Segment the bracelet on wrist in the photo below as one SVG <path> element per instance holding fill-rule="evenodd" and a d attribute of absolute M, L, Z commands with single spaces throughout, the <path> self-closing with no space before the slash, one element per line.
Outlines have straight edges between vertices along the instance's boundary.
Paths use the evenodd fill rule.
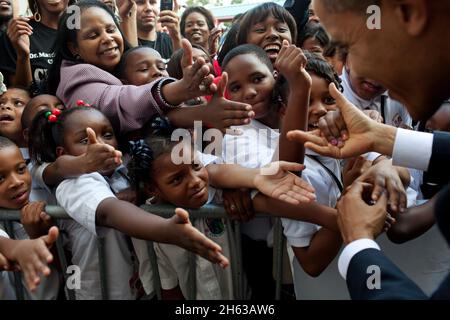
<path fill-rule="evenodd" d="M 159 105 L 169 109 L 177 108 L 182 104 L 175 105 L 168 103 L 166 99 L 163 96 L 162 91 L 162 87 L 167 84 L 170 83 L 174 82 L 178 79 L 167 77 L 169 78 L 164 78 L 159 81 L 156 88 L 156 94 L 155 99 L 158 104 Z"/>

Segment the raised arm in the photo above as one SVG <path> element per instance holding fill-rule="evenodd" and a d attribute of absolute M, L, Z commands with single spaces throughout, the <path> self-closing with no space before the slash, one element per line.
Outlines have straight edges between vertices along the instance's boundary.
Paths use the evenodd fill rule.
<path fill-rule="evenodd" d="M 283 120 L 279 142 L 279 160 L 282 160 L 303 163 L 304 157 L 304 148 L 303 144 L 298 144 L 287 139 L 287 132 L 294 130 L 307 130 L 308 114 L 309 101 L 310 97 L 311 78 L 305 69 L 306 59 L 301 49 L 293 45 L 289 45 L 284 39 L 282 48 L 278 57 L 275 63 L 275 68 L 287 79 L 289 86 L 289 93 L 286 113 Z"/>
<path fill-rule="evenodd" d="M 30 37 L 32 33 L 32 27 L 28 24 L 29 18 L 23 17 L 16 17 L 8 25 L 7 34 L 16 52 L 17 57 L 16 64 L 16 69 L 12 77 L 12 84 L 15 86 L 19 86 L 28 87 L 32 81 L 32 74 L 30 58 Z"/>
<path fill-rule="evenodd" d="M 125 37 L 129 44 L 133 47 L 138 46 L 137 23 L 136 22 L 137 8 L 136 4 L 134 0 L 117 0 L 117 5 L 119 13 L 121 20 L 120 26 Z"/>

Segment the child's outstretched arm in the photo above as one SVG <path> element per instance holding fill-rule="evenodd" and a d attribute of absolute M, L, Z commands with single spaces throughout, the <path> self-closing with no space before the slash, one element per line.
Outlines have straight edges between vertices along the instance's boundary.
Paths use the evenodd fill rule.
<path fill-rule="evenodd" d="M 284 39 L 282 47 L 275 63 L 275 68 L 287 79 L 289 86 L 289 93 L 286 113 L 283 120 L 279 142 L 278 150 L 279 154 L 279 159 L 273 160 L 282 160 L 303 163 L 304 159 L 304 146 L 288 140 L 286 134 L 291 130 L 307 130 L 309 101 L 310 97 L 310 90 L 312 83 L 311 77 L 305 69 L 307 60 L 301 49 L 294 45 L 290 45 Z"/>
<path fill-rule="evenodd" d="M 59 231 L 57 227 L 53 227 L 49 230 L 48 234 L 39 238 L 31 240 L 16 240 L 0 237 L 0 251 L 8 261 L 17 263 L 24 274 L 24 277 L 28 288 L 31 292 L 35 290 L 40 281 L 40 274 L 47 276 L 51 273 L 49 266 L 47 265 L 53 261 L 53 256 L 50 252 L 49 249 L 57 239 Z"/>
<path fill-rule="evenodd" d="M 220 188 L 252 188 L 257 189 L 268 196 L 296 205 L 302 202 L 308 202 L 315 199 L 313 187 L 289 171 L 303 171 L 304 165 L 281 161 L 279 162 L 274 162 L 263 168 L 252 169 L 232 164 L 211 164 L 206 167 L 210 178 L 211 185 Z"/>
<path fill-rule="evenodd" d="M 336 256 L 342 244 L 342 239 L 339 232 L 329 230 L 325 228 L 321 228 L 318 232 L 315 233 L 308 247 L 292 247 L 292 248 L 297 259 L 304 271 L 313 277 L 319 276 L 327 267 Z"/>
<path fill-rule="evenodd" d="M 187 128 L 193 127 L 195 121 L 202 121 L 204 125 L 219 129 L 223 134 L 231 126 L 238 126 L 248 124 L 254 116 L 254 113 L 250 105 L 238 102 L 228 100 L 224 97 L 228 79 L 228 74 L 224 72 L 218 85 L 217 90 L 212 99 L 212 100 L 205 104 L 199 106 L 178 108 L 168 112 L 167 115 L 170 120 L 175 126 Z"/>
<path fill-rule="evenodd" d="M 400 244 L 416 238 L 428 231 L 435 223 L 434 208 L 437 197 L 435 196 L 423 205 L 408 208 L 405 212 L 393 215 L 396 221 L 389 229 L 387 232 L 387 236 L 392 242 Z"/>
<path fill-rule="evenodd" d="M 193 59 L 192 46 L 188 40 L 184 39 L 182 41 L 182 45 L 184 52 L 181 62 L 181 64 L 183 71 L 183 78 L 163 86 L 161 90 L 165 99 L 169 104 L 178 105 L 186 101 L 215 92 L 217 89 L 216 85 L 213 83 L 214 77 L 210 72 L 210 70 L 204 59 L 200 57 L 194 63 Z"/>
<path fill-rule="evenodd" d="M 166 219 L 160 217 L 149 213 L 137 207 L 130 203 L 113 198 L 107 198 L 100 203 L 96 211 L 96 224 L 116 229 L 130 236 L 141 239 L 176 245 L 200 255 L 212 262 L 218 264 L 224 268 L 230 264 L 228 260 L 221 252 L 221 247 L 208 238 L 191 225 L 188 212 L 183 209 L 177 208 L 175 214 L 172 218 Z"/>
<path fill-rule="evenodd" d="M 258 193 L 253 199 L 253 207 L 256 212 L 265 213 L 275 217 L 286 218 L 294 220 L 299 220 L 316 224 L 337 232 L 340 232 L 337 224 L 337 210 L 333 208 L 323 205 L 317 202 L 302 203 L 295 205 L 276 199 L 272 198 L 260 193 Z"/>
<path fill-rule="evenodd" d="M 107 144 L 98 142 L 95 132 L 90 128 L 86 128 L 87 138 L 87 152 L 80 156 L 62 155 L 57 158 L 56 161 L 46 166 L 43 172 L 42 177 L 46 185 L 52 186 L 57 185 L 63 180 L 71 178 L 75 178 L 83 174 L 95 172 L 109 171 L 118 167 L 122 162 L 121 158 L 122 154 L 120 151 Z"/>

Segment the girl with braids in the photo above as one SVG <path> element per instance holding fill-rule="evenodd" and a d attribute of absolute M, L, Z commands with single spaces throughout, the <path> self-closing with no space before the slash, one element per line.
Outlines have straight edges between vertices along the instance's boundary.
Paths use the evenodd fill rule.
<path fill-rule="evenodd" d="M 56 188 L 56 198 L 59 204 L 74 220 L 66 221 L 63 228 L 67 234 L 67 242 L 72 254 L 72 263 L 81 267 L 81 288 L 75 291 L 78 299 L 101 299 L 96 236 L 105 239 L 105 257 L 109 270 L 106 276 L 109 297 L 113 299 L 133 299 L 134 295 L 128 283 L 132 275 L 132 265 L 125 235 L 141 239 L 174 244 L 194 252 L 223 267 L 228 266 L 228 260 L 222 255 L 220 246 L 208 239 L 190 224 L 188 213 L 182 209 L 176 209 L 173 218 L 165 219 L 148 213 L 130 203 L 118 199 L 112 190 L 116 176 L 121 174 L 120 167 L 115 169 L 115 160 L 111 158 L 111 169 L 82 175 L 76 178 L 63 180 Z M 40 111 L 34 119 L 30 128 L 30 151 L 32 159 L 37 162 L 52 162 L 62 155 L 78 156 L 84 154 L 90 144 L 107 144 L 111 150 L 117 149 L 117 141 L 110 121 L 96 108 L 82 106 L 69 109 L 57 114 L 44 110 Z"/>
<path fill-rule="evenodd" d="M 221 164 L 218 158 L 195 151 L 191 141 L 172 141 L 173 129 L 166 119 L 156 119 L 145 139 L 133 144 L 129 166 L 130 173 L 134 181 L 149 199 L 150 203 L 165 203 L 188 208 L 197 209 L 209 203 L 222 204 L 222 191 L 215 188 L 252 188 L 257 189 L 265 196 L 296 204 L 302 201 L 307 201 L 313 198 L 312 191 L 302 180 L 288 171 L 299 171 L 304 167 L 298 164 L 283 162 L 275 163 L 279 165 L 272 175 L 263 175 L 259 168 L 253 169 L 244 168 L 238 165 Z M 165 298 L 181 298 L 186 297 L 187 287 L 187 276 L 188 258 L 185 250 L 168 245 L 155 244 L 158 260 L 158 265 Z M 219 269 L 203 259 L 199 258 L 196 262 L 197 286 L 197 299 L 233 299 L 231 276 L 230 271 Z M 221 219 L 201 218 L 194 222 L 195 227 L 211 239 L 220 244 L 224 250 L 228 250 L 228 240 L 226 236 L 226 230 L 229 226 Z M 179 157 L 183 157 L 184 161 L 180 161 Z"/>

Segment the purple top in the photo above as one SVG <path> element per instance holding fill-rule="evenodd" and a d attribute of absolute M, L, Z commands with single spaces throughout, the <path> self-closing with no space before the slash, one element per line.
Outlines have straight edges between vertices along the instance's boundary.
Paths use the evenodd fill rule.
<path fill-rule="evenodd" d="M 140 86 L 127 85 L 123 85 L 120 80 L 108 72 L 101 69 L 93 65 L 81 63 L 74 64 L 64 60 L 61 66 L 61 79 L 57 89 L 56 95 L 64 104 L 68 108 L 76 106 L 76 101 L 80 99 L 96 107 L 107 116 L 118 133 L 125 133 L 142 128 L 144 124 L 148 122 L 155 113 L 161 114 L 168 108 L 164 105 L 159 105 L 155 99 L 158 82 L 163 79 L 156 80 L 148 84 Z"/>

